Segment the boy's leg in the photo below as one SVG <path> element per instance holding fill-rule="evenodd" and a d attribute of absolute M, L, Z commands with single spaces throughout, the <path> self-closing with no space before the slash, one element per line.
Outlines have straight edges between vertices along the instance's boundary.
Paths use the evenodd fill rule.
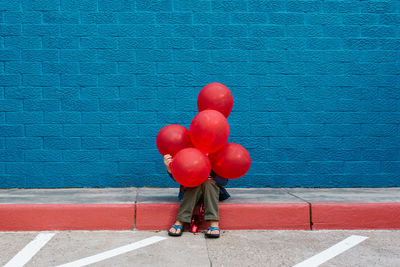
<path fill-rule="evenodd" d="M 208 221 L 219 221 L 219 211 L 218 207 L 219 197 L 219 192 L 220 190 L 218 186 L 214 180 L 208 180 L 202 184 L 204 192 L 204 202 L 205 214 L 204 219 Z"/>
<path fill-rule="evenodd" d="M 186 188 L 185 189 L 182 201 L 180 205 L 178 214 L 176 219 L 182 222 L 188 223 L 192 222 L 191 221 L 193 210 L 195 206 L 198 202 L 202 195 L 202 186 L 196 186 L 198 187 Z"/>

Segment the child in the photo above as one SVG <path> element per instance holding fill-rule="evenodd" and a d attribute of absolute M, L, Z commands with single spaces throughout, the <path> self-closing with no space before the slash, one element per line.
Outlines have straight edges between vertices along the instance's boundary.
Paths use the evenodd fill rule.
<path fill-rule="evenodd" d="M 205 235 L 206 237 L 215 238 L 220 237 L 218 203 L 218 200 L 224 200 L 230 197 L 230 196 L 223 186 L 226 186 L 228 180 L 218 176 L 212 171 L 209 177 L 203 184 L 196 187 L 185 187 L 181 186 L 179 195 L 179 199 L 182 200 L 180 205 L 178 214 L 175 222 L 167 233 L 171 236 L 181 236 L 183 231 L 183 224 L 191 222 L 192 215 L 194 207 L 200 200 L 204 200 L 204 206 L 205 212 L 204 219 L 210 222 L 210 226 Z M 170 164 L 172 161 L 172 156 L 168 154 L 164 156 L 164 163 L 170 176 L 172 177 L 170 168 Z"/>

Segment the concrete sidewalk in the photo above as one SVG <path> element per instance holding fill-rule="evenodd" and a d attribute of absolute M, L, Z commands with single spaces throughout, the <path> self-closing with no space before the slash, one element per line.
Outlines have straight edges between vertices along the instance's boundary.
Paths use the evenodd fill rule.
<path fill-rule="evenodd" d="M 0 231 L 82 230 L 163 230 L 168 229 L 174 221 L 179 205 L 177 197 L 178 188 L 98 188 L 94 189 L 0 189 Z M 282 229 L 305 230 L 334 229 L 400 229 L 400 188 L 342 188 L 322 189 L 300 188 L 227 188 L 232 198 L 220 203 L 220 214 L 221 228 L 233 230 L 244 229 Z"/>

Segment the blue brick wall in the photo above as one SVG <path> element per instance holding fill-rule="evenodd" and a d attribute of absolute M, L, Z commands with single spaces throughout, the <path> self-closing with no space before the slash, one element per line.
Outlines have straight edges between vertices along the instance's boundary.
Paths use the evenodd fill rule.
<path fill-rule="evenodd" d="M 222 82 L 230 88 L 234 97 L 233 111 L 228 120 L 231 127 L 230 141 L 240 143 L 248 149 L 252 158 L 252 166 L 246 177 L 230 181 L 230 186 L 241 187 L 360 187 L 400 186 L 400 2 L 395 0 L 359 1 L 294 1 L 237 0 L 233 1 L 185 0 L 0 0 L 0 188 L 166 186 L 176 186 L 167 175 L 155 143 L 156 134 L 165 125 L 175 123 L 188 127 L 197 110 L 196 97 L 201 88 L 211 82 Z"/>

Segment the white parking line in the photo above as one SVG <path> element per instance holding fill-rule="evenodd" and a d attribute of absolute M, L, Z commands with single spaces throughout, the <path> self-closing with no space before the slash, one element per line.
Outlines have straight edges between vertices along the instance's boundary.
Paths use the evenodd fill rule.
<path fill-rule="evenodd" d="M 125 253 L 150 245 L 166 239 L 168 238 L 157 236 L 152 236 L 154 237 L 147 238 L 137 242 L 133 243 L 107 251 L 88 257 L 65 264 L 57 266 L 58 267 L 79 267 L 88 265 L 97 262 L 116 256 Z"/>
<path fill-rule="evenodd" d="M 21 267 L 25 265 L 46 243 L 51 240 L 51 238 L 57 233 L 39 233 L 34 240 L 33 240 L 29 243 L 18 253 L 3 267 Z"/>
<path fill-rule="evenodd" d="M 369 237 L 353 235 L 349 237 L 329 248 L 310 258 L 304 261 L 293 266 L 294 267 L 311 267 L 318 266 L 323 263 L 331 259 L 349 249 L 355 246 L 363 241 Z"/>

